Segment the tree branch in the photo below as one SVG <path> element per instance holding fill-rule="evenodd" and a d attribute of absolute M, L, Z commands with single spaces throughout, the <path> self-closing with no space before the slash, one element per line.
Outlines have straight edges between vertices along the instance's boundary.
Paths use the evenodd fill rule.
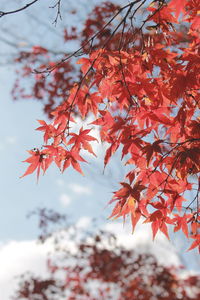
<path fill-rule="evenodd" d="M 26 9 L 34 4 L 40 0 L 35 0 L 31 2 L 26 4 L 26 5 L 18 9 L 11 11 L 6 12 L 0 11 L 0 18 L 6 15 L 13 14 L 14 14 L 18 12 L 22 11 Z"/>

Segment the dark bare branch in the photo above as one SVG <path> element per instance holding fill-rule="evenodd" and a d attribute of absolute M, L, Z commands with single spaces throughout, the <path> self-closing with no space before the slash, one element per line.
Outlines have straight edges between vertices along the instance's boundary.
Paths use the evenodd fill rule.
<path fill-rule="evenodd" d="M 18 9 L 10 11 L 5 12 L 1 11 L 0 12 L 0 18 L 6 15 L 13 14 L 17 13 L 26 9 L 34 4 L 40 0 L 35 0 L 33 1 L 29 3 L 28 3 L 22 7 Z"/>
<path fill-rule="evenodd" d="M 57 12 L 55 20 L 54 19 L 53 23 L 56 27 L 58 19 L 62 20 L 61 9 L 61 0 L 58 0 L 55 5 L 54 5 L 49 8 L 56 8 L 57 6 Z"/>

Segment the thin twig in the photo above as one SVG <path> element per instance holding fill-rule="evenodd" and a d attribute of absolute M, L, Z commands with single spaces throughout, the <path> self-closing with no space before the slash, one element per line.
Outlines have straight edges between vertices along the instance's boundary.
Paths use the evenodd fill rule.
<path fill-rule="evenodd" d="M 58 17 L 61 21 L 62 20 L 61 9 L 61 0 L 58 0 L 55 5 L 54 5 L 49 8 L 56 8 L 57 6 L 57 12 L 56 17 L 52 24 L 54 24 L 56 27 L 58 19 Z"/>
<path fill-rule="evenodd" d="M 6 12 L 0 11 L 0 18 L 6 15 L 13 14 L 20 12 L 26 9 L 34 4 L 40 0 L 35 0 L 31 2 L 26 4 L 26 5 L 18 9 L 12 11 L 8 11 Z"/>

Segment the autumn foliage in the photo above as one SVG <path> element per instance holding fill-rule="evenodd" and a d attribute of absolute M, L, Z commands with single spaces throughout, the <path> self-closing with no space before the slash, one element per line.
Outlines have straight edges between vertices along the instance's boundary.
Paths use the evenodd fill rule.
<path fill-rule="evenodd" d="M 200 279 L 198 275 L 190 275 L 184 272 L 184 267 L 164 266 L 158 262 L 156 258 L 151 254 L 143 253 L 138 253 L 133 250 L 129 250 L 120 245 L 115 235 L 106 231 L 102 231 L 93 235 L 91 232 L 84 235 L 74 244 L 72 243 L 80 233 L 80 230 L 73 225 L 69 226 L 65 229 L 47 235 L 48 227 L 49 223 L 56 222 L 60 222 L 62 217 L 57 214 L 57 213 L 42 209 L 40 212 L 42 233 L 40 238 L 43 242 L 50 239 L 55 248 L 55 252 L 52 251 L 47 260 L 48 276 L 41 278 L 30 273 L 21 275 L 19 286 L 12 300 L 54 300 L 58 299 L 77 300 L 107 300 L 111 299 L 120 300 L 134 300 L 138 299 L 145 300 L 169 300 L 174 299 L 195 300 L 199 299 L 200 293 Z"/>
<path fill-rule="evenodd" d="M 45 173 L 51 164 L 55 163 L 62 172 L 71 167 L 82 174 L 82 164 L 86 162 L 85 151 L 95 156 L 92 146 L 95 141 L 92 132 L 91 125 L 99 130 L 101 141 L 106 147 L 104 163 L 105 168 L 116 151 L 120 154 L 128 173 L 110 202 L 114 205 L 110 218 L 131 218 L 133 230 L 140 219 L 151 224 L 154 238 L 159 230 L 168 237 L 168 225 L 172 226 L 175 232 L 181 230 L 191 241 L 191 249 L 197 247 L 200 251 L 200 216 L 199 199 L 200 181 L 199 177 L 200 165 L 200 95 L 199 91 L 200 77 L 199 73 L 200 61 L 200 0 L 168 1 L 162 0 L 148 1 L 137 0 L 131 1 L 121 7 L 106 1 L 102 6 L 96 7 L 88 18 L 81 33 L 77 33 L 74 27 L 64 32 L 64 42 L 71 40 L 80 40 L 81 48 L 74 53 L 57 60 L 47 49 L 37 46 L 29 52 L 19 54 L 18 61 L 23 64 L 22 73 L 19 73 L 19 79 L 14 88 L 14 95 L 31 97 L 44 100 L 46 113 L 50 113 L 52 120 L 48 123 L 40 119 L 38 130 L 44 134 L 44 143 L 42 148 L 35 148 L 29 152 L 29 158 L 24 161 L 30 165 L 23 176 L 36 172 L 38 178 L 41 170 Z M 35 69 L 35 79 L 29 96 L 20 86 L 21 75 L 28 77 L 33 76 L 31 72 Z M 73 129 L 78 117 L 87 121 L 88 116 L 94 120 L 75 133 Z M 82 53 L 82 58 L 75 58 Z M 73 64 L 77 59 L 77 66 Z"/>

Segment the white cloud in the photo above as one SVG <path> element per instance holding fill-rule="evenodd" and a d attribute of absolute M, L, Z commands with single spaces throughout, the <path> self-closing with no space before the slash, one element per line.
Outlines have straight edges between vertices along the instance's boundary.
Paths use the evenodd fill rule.
<path fill-rule="evenodd" d="M 163 234 L 159 232 L 156 236 L 155 241 L 152 240 L 152 232 L 150 224 L 144 224 L 141 222 L 139 222 L 134 233 L 135 234 L 131 234 L 131 228 L 129 223 L 127 227 L 123 227 L 121 221 L 120 223 L 112 222 L 108 222 L 104 229 L 116 234 L 119 243 L 127 248 L 131 249 L 130 248 L 139 253 L 149 253 L 155 255 L 159 263 L 169 266 L 170 265 L 174 265 L 179 266 L 181 263 L 178 254 L 176 250 L 172 244 Z"/>
<path fill-rule="evenodd" d="M 12 144 L 11 145 L 16 143 L 17 139 L 15 136 L 8 136 L 6 137 L 6 141 L 8 144 Z"/>
<path fill-rule="evenodd" d="M 64 186 L 65 182 L 63 179 L 57 179 L 56 182 L 57 185 L 60 186 Z"/>
<path fill-rule="evenodd" d="M 67 207 L 65 206 L 69 206 L 72 200 L 71 197 L 66 194 L 61 194 L 60 198 L 59 199 L 60 203 L 64 206 Z"/>
<path fill-rule="evenodd" d="M 39 244 L 35 241 L 23 241 L 19 242 L 15 241 L 10 242 L 5 245 L 0 245 L 0 282 L 1 300 L 10 300 L 10 298 L 17 286 L 18 281 L 15 277 L 23 273 L 28 271 L 33 273 L 37 276 L 45 277 L 48 273 L 46 264 L 47 254 L 53 251 L 53 245 L 51 240 L 50 240 L 44 244 Z M 176 250 L 162 234 L 158 235 L 156 242 L 152 242 L 151 230 L 149 225 L 139 224 L 138 228 L 132 236 L 130 233 L 130 227 L 127 231 L 121 224 L 113 223 L 109 223 L 104 228 L 109 231 L 116 233 L 119 243 L 130 249 L 140 253 L 150 253 L 154 254 L 159 262 L 165 265 L 179 265 L 180 263 Z M 70 247 L 71 251 L 76 251 L 76 241 L 71 239 L 67 235 L 63 235 L 63 247 Z M 81 217 L 76 225 L 79 229 L 84 229 L 91 225 L 91 219 L 87 217 Z M 81 233 L 81 230 L 77 231 Z M 61 230 L 60 234 L 62 234 Z"/>
<path fill-rule="evenodd" d="M 1 141 L 0 146 L 0 151 L 3 150 L 4 150 L 9 146 L 7 145 L 12 145 L 16 143 L 17 139 L 16 137 L 12 136 L 7 136 L 7 137 L 2 140 L 4 141 Z"/>
<path fill-rule="evenodd" d="M 76 224 L 76 227 L 81 228 L 81 229 L 89 227 L 89 226 L 91 223 L 91 219 L 88 217 L 83 217 L 81 218 L 80 218 Z"/>
<path fill-rule="evenodd" d="M 50 244 L 39 245 L 36 241 L 21 241 L 23 242 L 12 241 L 5 245 L 1 245 L 0 250 L 0 290 L 2 300 L 8 300 L 12 296 L 14 292 L 17 287 L 18 278 L 16 277 L 25 272 L 29 271 L 33 272 L 37 275 L 46 276 L 47 272 L 46 262 L 47 254 L 52 247 Z"/>
<path fill-rule="evenodd" d="M 76 183 L 72 183 L 67 186 L 76 194 L 87 195 L 91 195 L 92 193 L 92 191 L 90 187 L 82 185 Z"/>

